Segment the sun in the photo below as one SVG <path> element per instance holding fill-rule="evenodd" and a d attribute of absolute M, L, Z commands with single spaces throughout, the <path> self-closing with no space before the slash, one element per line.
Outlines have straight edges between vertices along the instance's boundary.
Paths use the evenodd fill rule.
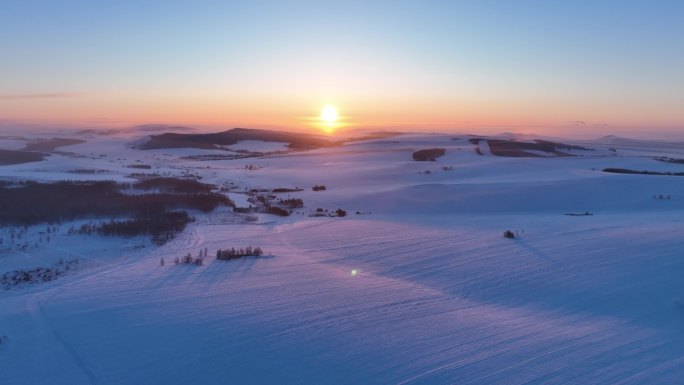
<path fill-rule="evenodd" d="M 328 105 L 327 105 L 321 109 L 320 119 L 325 123 L 330 125 L 335 124 L 338 118 L 338 114 L 337 110 L 334 106 Z"/>
<path fill-rule="evenodd" d="M 318 129 L 329 135 L 333 134 L 339 129 L 348 125 L 347 121 L 348 117 L 340 115 L 339 112 L 335 106 L 331 104 L 324 104 L 319 111 L 318 115 L 309 116 L 305 118 L 309 123 L 309 125 Z"/>
<path fill-rule="evenodd" d="M 337 110 L 334 106 L 330 105 L 325 105 L 321 110 L 320 117 L 319 117 L 323 131 L 329 134 L 332 134 L 338 126 L 338 120 L 339 118 Z"/>

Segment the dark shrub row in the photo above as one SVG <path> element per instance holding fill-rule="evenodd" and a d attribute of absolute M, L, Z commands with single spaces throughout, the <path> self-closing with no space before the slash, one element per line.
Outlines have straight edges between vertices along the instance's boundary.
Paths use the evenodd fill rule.
<path fill-rule="evenodd" d="M 263 255 L 263 252 L 261 248 L 257 246 L 258 247 L 247 246 L 249 247 L 237 249 L 233 248 L 224 250 L 222 249 L 217 250 L 216 258 L 220 260 L 228 260 L 251 256 L 258 257 Z"/>
<path fill-rule="evenodd" d="M 274 193 L 283 193 L 300 192 L 304 190 L 301 188 L 276 188 L 271 191 Z"/>
<path fill-rule="evenodd" d="M 653 175 L 676 176 L 684 176 L 684 172 L 670 172 L 648 171 L 643 171 L 626 169 L 618 168 L 605 168 L 602 172 L 613 173 L 632 174 L 649 175 Z"/>

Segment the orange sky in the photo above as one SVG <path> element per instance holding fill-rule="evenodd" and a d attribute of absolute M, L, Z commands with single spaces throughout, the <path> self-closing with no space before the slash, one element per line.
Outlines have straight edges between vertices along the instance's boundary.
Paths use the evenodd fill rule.
<path fill-rule="evenodd" d="M 291 130 L 316 130 L 320 129 L 319 112 L 326 103 L 337 107 L 340 115 L 339 128 L 353 128 L 446 131 L 473 129 L 479 132 L 524 131 L 540 133 L 561 134 L 585 130 L 603 131 L 644 128 L 654 130 L 677 129 L 671 122 L 680 114 L 678 106 L 657 106 L 663 113 L 655 118 L 644 111 L 646 106 L 609 101 L 599 105 L 588 105 L 580 100 L 567 99 L 567 104 L 559 104 L 554 100 L 546 103 L 542 100 L 522 100 L 459 98 L 427 100 L 399 96 L 387 99 L 352 97 L 312 97 L 290 98 L 274 96 L 236 98 L 231 95 L 169 95 L 139 94 L 129 95 L 121 94 L 82 94 L 27 97 L 0 100 L 2 117 L 7 120 L 60 126 L 119 127 L 150 123 L 157 123 L 220 127 L 281 128 Z"/>
<path fill-rule="evenodd" d="M 316 130 L 311 121 L 325 104 L 337 106 L 347 128 L 424 130 L 433 131 L 469 130 L 481 132 L 524 131 L 553 134 L 663 130 L 684 130 L 684 52 L 679 48 L 684 38 L 684 2 L 664 1 L 657 7 L 648 2 L 447 2 L 317 2 L 315 7 L 297 2 L 270 2 L 268 8 L 252 2 L 199 4 L 191 1 L 165 2 L 153 1 L 145 7 L 126 1 L 111 2 L 107 7 L 83 0 L 66 3 L 44 2 L 35 7 L 29 2 L 13 2 L 5 7 L 3 58 L 0 62 L 0 127 L 16 124 L 48 126 L 119 127 L 155 123 L 231 128 L 240 127 Z"/>

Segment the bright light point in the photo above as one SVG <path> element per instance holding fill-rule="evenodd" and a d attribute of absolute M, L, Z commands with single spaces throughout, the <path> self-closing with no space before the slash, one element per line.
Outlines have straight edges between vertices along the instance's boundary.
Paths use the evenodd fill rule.
<path fill-rule="evenodd" d="M 338 117 L 337 109 L 333 106 L 327 105 L 321 110 L 321 114 L 320 116 L 321 120 L 329 124 L 333 124 L 337 121 Z"/>
<path fill-rule="evenodd" d="M 358 274 L 358 270 L 354 269 L 352 269 L 351 272 L 351 276 L 357 276 Z"/>
<path fill-rule="evenodd" d="M 321 130 L 325 133 L 329 135 L 333 134 L 337 129 L 344 126 L 343 122 L 344 118 L 338 114 L 337 108 L 332 105 L 325 105 L 320 111 L 320 115 L 316 117 L 311 117 L 311 120 L 315 121 L 314 126 Z"/>

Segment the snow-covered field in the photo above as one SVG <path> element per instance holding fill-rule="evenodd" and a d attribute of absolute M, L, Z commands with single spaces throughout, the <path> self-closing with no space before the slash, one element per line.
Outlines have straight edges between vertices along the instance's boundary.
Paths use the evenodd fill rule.
<path fill-rule="evenodd" d="M 251 221 L 224 208 L 198 217 L 175 240 L 155 247 L 144 237 L 122 239 L 67 234 L 68 223 L 48 235 L 43 224 L 26 229 L 0 228 L 0 273 L 49 264 L 60 258 L 79 258 L 79 267 L 51 282 L 0 290 L 0 384 L 655 384 L 678 384 L 684 377 L 684 176 L 604 174 L 603 167 L 683 172 L 684 165 L 657 161 L 654 157 L 684 158 L 684 145 L 610 138 L 576 143 L 596 149 L 576 157 L 509 158 L 476 154 L 466 135 L 414 134 L 348 144 L 338 147 L 233 160 L 189 160 L 186 156 L 221 153 L 194 149 L 139 150 L 130 146 L 141 139 L 123 135 L 89 136 L 84 143 L 61 147 L 44 161 L 0 167 L 3 180 L 133 180 L 132 173 L 201 177 L 203 182 L 226 187 L 227 195 L 244 207 L 248 189 L 303 188 L 280 196 L 301 198 L 306 206 L 285 218 L 261 214 Z M 211 257 L 217 248 L 261 246 L 269 256 L 223 261 Z M 210 256 L 203 266 L 173 265 L 173 258 L 208 248 Z M 435 162 L 412 161 L 413 150 L 442 147 L 447 153 Z M 244 149 L 282 152 L 282 144 L 245 143 Z M 317 208 L 347 211 L 346 217 L 311 217 Z M 0 149 L 20 149 L 19 139 L 0 140 Z M 517 240 L 502 237 L 505 229 L 517 233 Z M 21 233 L 21 241 L 10 242 L 10 233 Z M 312 191 L 313 185 L 326 185 L 326 191 Z"/>

